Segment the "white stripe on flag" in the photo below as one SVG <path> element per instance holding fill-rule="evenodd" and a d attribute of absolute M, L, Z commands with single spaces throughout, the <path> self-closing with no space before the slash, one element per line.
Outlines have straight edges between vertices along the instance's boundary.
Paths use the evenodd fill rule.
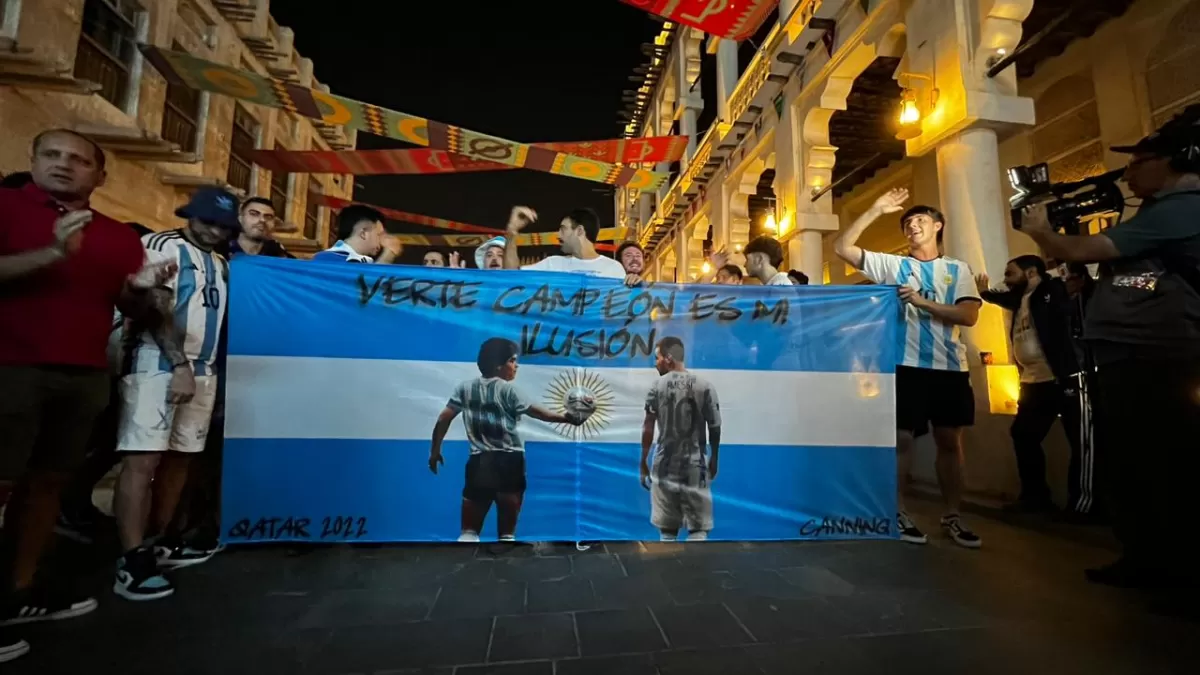
<path fill-rule="evenodd" d="M 232 438 L 428 440 L 436 419 L 457 384 L 479 376 L 475 363 L 293 357 L 229 356 L 225 435 Z M 722 410 L 722 444 L 891 447 L 895 445 L 894 387 L 892 374 L 695 370 L 716 389 Z M 608 368 L 584 369 L 521 364 L 515 385 L 529 400 L 549 406 L 555 381 L 575 377 L 593 378 L 591 389 L 598 399 L 596 419 L 603 421 L 589 442 L 640 443 L 646 393 L 658 376 L 651 366 L 641 369 Z M 525 441 L 571 441 L 546 424 L 524 417 L 519 428 Z M 447 439 L 464 439 L 462 423 L 456 420 Z"/>

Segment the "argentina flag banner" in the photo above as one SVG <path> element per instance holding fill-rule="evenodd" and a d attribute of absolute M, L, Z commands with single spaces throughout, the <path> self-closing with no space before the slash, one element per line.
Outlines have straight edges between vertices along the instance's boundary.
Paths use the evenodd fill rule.
<path fill-rule="evenodd" d="M 232 263 L 222 508 L 222 541 L 385 542 L 479 540 L 570 541 L 686 539 L 753 540 L 896 537 L 894 378 L 901 311 L 894 286 L 730 286 L 651 284 L 629 288 L 616 280 L 562 273 L 323 263 L 239 255 Z"/>

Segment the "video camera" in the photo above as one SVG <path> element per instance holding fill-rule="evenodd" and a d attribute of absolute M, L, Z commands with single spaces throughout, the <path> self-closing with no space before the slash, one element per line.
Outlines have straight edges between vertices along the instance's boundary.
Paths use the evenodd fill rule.
<path fill-rule="evenodd" d="M 1023 212 L 1029 205 L 1049 200 L 1046 207 L 1048 219 L 1052 227 L 1068 235 L 1079 234 L 1081 220 L 1109 213 L 1122 214 L 1126 198 L 1117 184 L 1125 169 L 1120 169 L 1072 183 L 1054 184 L 1050 182 L 1048 165 L 1044 163 L 1033 166 L 1017 166 L 1007 170 L 1009 181 L 1016 193 L 1010 199 L 1012 228 L 1021 230 Z"/>

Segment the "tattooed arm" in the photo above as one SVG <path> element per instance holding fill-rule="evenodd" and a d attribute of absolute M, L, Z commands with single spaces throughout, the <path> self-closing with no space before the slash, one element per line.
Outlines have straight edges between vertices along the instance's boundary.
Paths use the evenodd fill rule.
<path fill-rule="evenodd" d="M 169 388 L 168 396 L 171 403 L 186 403 L 194 396 L 195 390 L 194 372 L 183 348 L 183 337 L 178 330 L 173 318 L 174 294 L 171 289 L 163 287 L 140 289 L 131 284 L 127 284 L 121 296 L 118 307 L 124 316 L 133 320 L 136 326 L 149 333 L 172 368 L 172 378 Z"/>

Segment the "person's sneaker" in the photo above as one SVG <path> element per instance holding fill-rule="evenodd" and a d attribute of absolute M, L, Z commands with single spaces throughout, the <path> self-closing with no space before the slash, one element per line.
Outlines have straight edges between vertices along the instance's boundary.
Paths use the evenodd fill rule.
<path fill-rule="evenodd" d="M 221 546 L 214 546 L 209 548 L 205 545 L 194 545 L 182 543 L 155 545 L 154 550 L 158 566 L 167 569 L 177 569 L 199 564 L 206 562 L 219 552 Z"/>
<path fill-rule="evenodd" d="M 173 595 L 174 587 L 165 577 L 158 573 L 157 561 L 153 550 L 146 548 L 139 548 L 125 554 L 117 563 L 116 577 L 113 589 L 114 593 L 124 598 L 135 601 L 143 601 L 160 599 Z"/>
<path fill-rule="evenodd" d="M 30 646 L 25 640 L 14 634 L 11 629 L 0 628 L 0 663 L 8 662 L 16 659 L 26 654 L 30 651 Z"/>
<path fill-rule="evenodd" d="M 942 517 L 941 522 L 942 527 L 955 543 L 961 546 L 968 548 L 976 549 L 981 547 L 981 538 L 965 526 L 962 522 L 961 518 L 956 513 Z"/>
<path fill-rule="evenodd" d="M 904 512 L 897 513 L 897 528 L 900 534 L 900 539 L 905 542 L 914 544 L 923 545 L 928 541 L 927 537 Z"/>
<path fill-rule="evenodd" d="M 56 586 L 35 586 L 29 589 L 15 593 L 6 603 L 3 616 L 0 620 L 0 625 L 10 625 L 46 621 L 60 620 L 78 617 L 94 611 L 98 605 L 97 601 L 90 597 L 81 597 L 70 589 Z"/>

